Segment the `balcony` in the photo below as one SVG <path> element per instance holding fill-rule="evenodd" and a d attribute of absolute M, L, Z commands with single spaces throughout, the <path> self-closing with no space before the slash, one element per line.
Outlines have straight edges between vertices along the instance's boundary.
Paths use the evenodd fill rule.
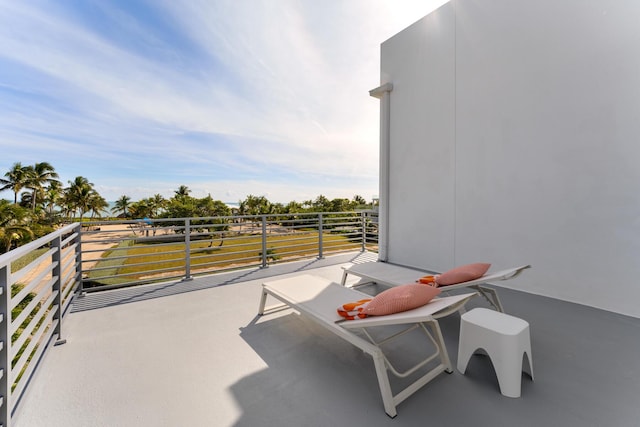
<path fill-rule="evenodd" d="M 640 320 L 582 306 L 517 291 L 517 283 L 499 290 L 506 311 L 527 320 L 531 325 L 535 383 L 524 377 L 521 399 L 502 397 L 489 359 L 474 356 L 466 374 L 441 375 L 400 405 L 395 420 L 385 416 L 371 358 L 288 309 L 257 318 L 261 283 L 266 279 L 312 273 L 339 282 L 344 264 L 375 260 L 377 254 L 353 249 L 342 253 L 219 272 L 144 284 L 91 292 L 75 297 L 64 289 L 74 283 L 69 279 L 47 297 L 55 301 L 59 290 L 63 323 L 55 311 L 47 315 L 52 325 L 40 341 L 47 342 L 32 375 L 19 401 L 10 402 L 15 411 L 5 424 L 19 427 L 50 426 L 319 426 L 352 424 L 378 426 L 405 425 L 497 425 L 636 426 L 640 413 L 636 400 L 640 392 L 640 339 Z M 456 360 L 459 316 L 452 315 L 439 321 L 454 365 Z M 73 234 L 58 237 L 63 260 L 72 256 L 78 248 Z M 488 306 L 481 298 L 474 298 L 467 307 Z M 390 355 L 401 359 L 407 356 L 398 349 Z M 59 334 L 66 344 L 54 346 Z M 375 286 L 370 287 L 371 294 L 380 290 Z"/>

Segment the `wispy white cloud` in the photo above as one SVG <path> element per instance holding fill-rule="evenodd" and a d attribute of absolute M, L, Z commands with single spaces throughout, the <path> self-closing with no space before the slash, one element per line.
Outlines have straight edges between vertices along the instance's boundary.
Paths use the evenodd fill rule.
<path fill-rule="evenodd" d="M 100 18 L 92 25 L 78 3 L 34 2 L 0 1 L 0 60 L 8 65 L 0 73 L 0 90 L 9 97 L 0 103 L 0 168 L 5 170 L 14 162 L 50 161 L 68 179 L 83 174 L 103 189 L 109 200 L 138 187 L 142 197 L 176 188 L 183 184 L 223 199 L 225 194 L 271 194 L 277 201 L 311 198 L 318 194 L 340 193 L 333 197 L 350 197 L 357 193 L 377 194 L 378 144 L 378 103 L 366 93 L 379 83 L 379 44 L 445 1 L 337 0 L 222 1 L 198 0 L 179 2 L 165 0 L 139 4 L 152 10 L 155 21 L 117 2 L 97 2 L 91 19 Z"/>

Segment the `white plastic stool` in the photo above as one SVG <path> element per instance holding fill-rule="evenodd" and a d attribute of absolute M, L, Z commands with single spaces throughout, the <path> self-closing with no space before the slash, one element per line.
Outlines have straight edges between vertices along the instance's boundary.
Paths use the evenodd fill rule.
<path fill-rule="evenodd" d="M 516 398 L 521 396 L 521 383 L 523 368 L 533 378 L 529 324 L 525 321 L 516 317 L 484 308 L 476 308 L 461 315 L 461 321 L 457 365 L 457 369 L 464 374 L 471 356 L 479 350 L 484 350 L 492 361 L 497 377 L 501 392 L 505 396 Z M 523 366 L 523 355 L 527 356 L 527 366 Z"/>

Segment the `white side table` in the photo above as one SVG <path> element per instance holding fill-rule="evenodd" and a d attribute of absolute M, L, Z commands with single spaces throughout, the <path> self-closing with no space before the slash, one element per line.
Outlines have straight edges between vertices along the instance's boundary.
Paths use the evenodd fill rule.
<path fill-rule="evenodd" d="M 507 314 L 484 308 L 476 308 L 461 315 L 457 369 L 464 374 L 471 356 L 479 350 L 484 350 L 492 361 L 497 377 L 501 392 L 505 396 L 516 398 L 521 396 L 521 382 L 523 369 L 533 378 L 529 323 L 524 320 Z M 523 359 L 526 355 L 527 363 L 523 367 Z"/>

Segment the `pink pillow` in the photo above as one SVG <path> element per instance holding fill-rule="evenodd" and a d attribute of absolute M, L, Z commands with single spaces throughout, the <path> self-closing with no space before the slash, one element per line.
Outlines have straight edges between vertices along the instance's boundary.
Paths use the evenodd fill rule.
<path fill-rule="evenodd" d="M 407 311 L 425 305 L 441 292 L 441 290 L 433 286 L 421 284 L 406 284 L 388 289 L 375 296 L 366 306 L 363 311 L 368 315 L 384 315 Z"/>
<path fill-rule="evenodd" d="M 491 265 L 487 263 L 475 263 L 473 264 L 463 265 L 436 276 L 435 279 L 437 285 L 442 286 L 450 285 L 469 281 L 480 278 L 487 272 Z"/>

